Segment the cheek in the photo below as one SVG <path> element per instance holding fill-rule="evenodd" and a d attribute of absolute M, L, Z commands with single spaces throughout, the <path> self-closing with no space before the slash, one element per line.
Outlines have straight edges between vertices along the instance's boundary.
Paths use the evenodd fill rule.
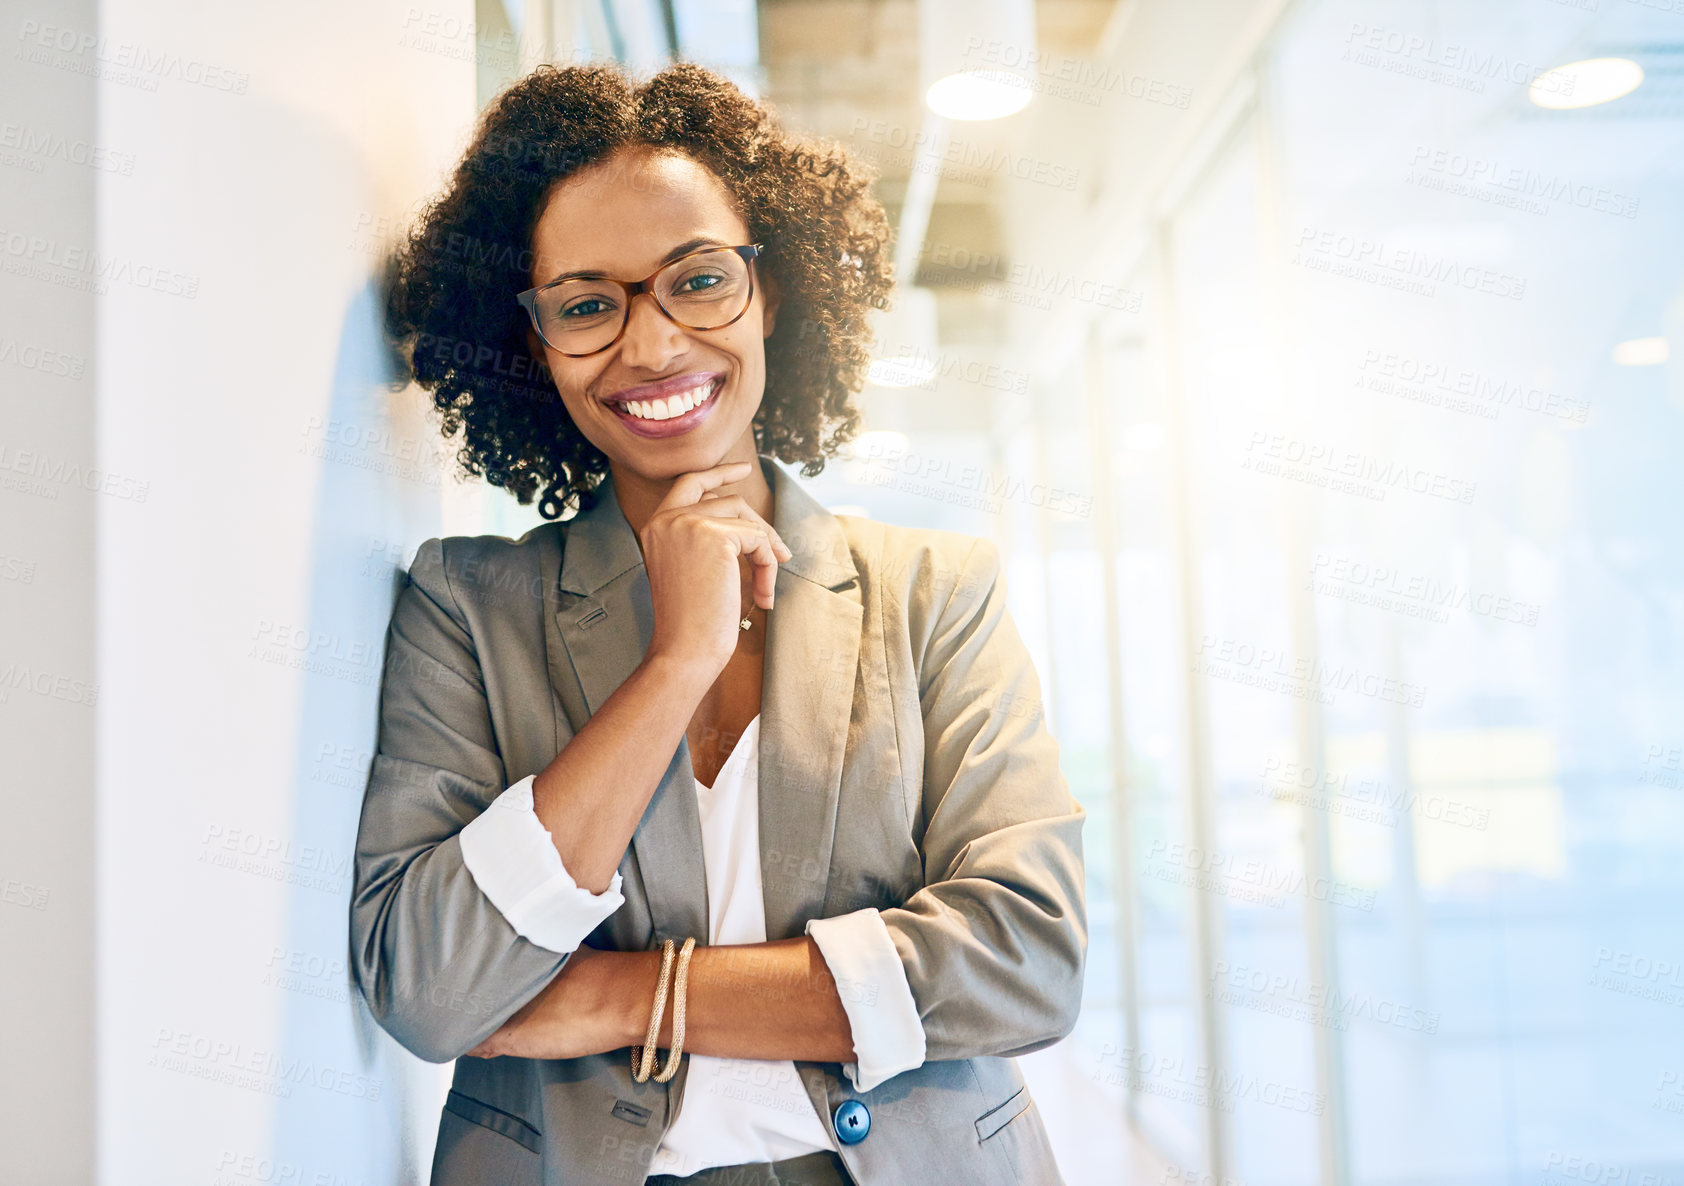
<path fill-rule="evenodd" d="M 732 347 L 733 352 L 737 357 L 745 374 L 752 375 L 764 374 L 765 344 L 759 322 L 757 320 L 743 327 L 743 332 L 734 336 Z"/>
<path fill-rule="evenodd" d="M 580 360 L 546 351 L 546 358 L 553 384 L 570 408 L 577 404 L 582 405 L 588 401 L 587 389 L 595 374 L 590 369 L 580 366 Z"/>
<path fill-rule="evenodd" d="M 588 424 L 591 411 L 592 398 L 588 393 L 589 385 L 594 378 L 594 373 L 588 373 L 577 366 L 577 360 L 552 355 L 548 358 L 552 383 L 571 419 L 577 424 Z"/>

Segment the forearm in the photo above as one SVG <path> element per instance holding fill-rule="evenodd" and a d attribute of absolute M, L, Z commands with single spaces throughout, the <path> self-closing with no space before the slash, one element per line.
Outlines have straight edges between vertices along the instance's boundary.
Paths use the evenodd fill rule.
<path fill-rule="evenodd" d="M 683 1049 L 688 1052 L 722 1057 L 844 1062 L 855 1058 L 850 1022 L 835 984 L 816 942 L 808 935 L 766 943 L 696 947 L 688 965 Z M 616 1011 L 619 1046 L 640 1045 L 646 1038 L 662 956 L 658 951 L 615 953 L 608 969 L 613 999 L 622 1004 Z M 657 1046 L 670 1050 L 675 1010 L 670 991 Z"/>
<path fill-rule="evenodd" d="M 632 673 L 533 781 L 533 809 L 540 823 L 549 831 L 565 868 L 577 884 L 595 894 L 606 890 L 703 694 L 711 682 L 683 663 L 651 656 Z"/>

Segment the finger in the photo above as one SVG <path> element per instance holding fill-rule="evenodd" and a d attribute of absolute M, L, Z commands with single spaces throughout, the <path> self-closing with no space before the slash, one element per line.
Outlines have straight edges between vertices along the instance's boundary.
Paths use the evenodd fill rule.
<path fill-rule="evenodd" d="M 757 560 L 753 573 L 754 589 L 754 597 L 756 604 L 763 604 L 763 608 L 769 609 L 773 608 L 776 579 L 778 568 L 777 563 L 761 563 Z"/>
<path fill-rule="evenodd" d="M 717 526 L 723 529 L 736 545 L 739 555 L 748 558 L 753 567 L 751 578 L 754 603 L 768 609 L 772 608 L 779 560 L 766 527 L 758 521 L 738 519 L 716 521 Z"/>
<path fill-rule="evenodd" d="M 750 463 L 746 461 L 725 463 L 702 470 L 686 472 L 678 477 L 656 509 L 691 505 L 701 500 L 703 494 L 729 482 L 740 481 L 750 472 Z"/>
<path fill-rule="evenodd" d="M 724 519 L 746 519 L 761 526 L 770 536 L 774 552 L 779 553 L 778 559 L 786 562 L 794 555 L 777 531 L 739 495 L 714 494 L 686 508 L 689 512 Z"/>
<path fill-rule="evenodd" d="M 712 526 L 730 540 L 738 554 L 754 565 L 748 575 L 754 602 L 764 610 L 770 610 L 773 594 L 778 586 L 778 558 L 765 525 L 755 519 L 713 519 Z"/>
<path fill-rule="evenodd" d="M 794 556 L 792 551 L 768 522 L 750 507 L 742 496 L 720 492 L 717 487 L 725 481 L 739 480 L 742 475 L 730 471 L 751 464 L 745 461 L 725 463 L 707 470 L 695 471 L 681 476 L 680 482 L 687 478 L 705 478 L 709 484 L 692 501 L 670 501 L 678 487 L 678 482 L 657 509 L 668 506 L 685 506 L 699 511 L 704 503 L 722 504 L 709 508 L 701 513 L 752 519 L 763 524 L 772 537 L 774 550 L 782 553 L 781 559 L 786 561 Z M 721 473 L 726 475 L 716 480 L 713 476 Z"/>

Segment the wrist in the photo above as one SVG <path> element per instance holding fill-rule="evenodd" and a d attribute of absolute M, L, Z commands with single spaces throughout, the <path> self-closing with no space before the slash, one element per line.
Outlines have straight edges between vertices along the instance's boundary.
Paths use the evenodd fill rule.
<path fill-rule="evenodd" d="M 675 686 L 699 700 L 716 681 L 723 667 L 702 656 L 686 655 L 667 650 L 651 649 L 639 666 L 663 685 Z"/>
<path fill-rule="evenodd" d="M 654 1003 L 662 961 L 662 951 L 658 950 L 622 953 L 608 997 L 613 1019 L 612 1025 L 619 1046 L 626 1047 L 641 1045 L 645 1040 Z M 670 1034 L 670 991 L 669 1006 L 662 1023 L 662 1038 Z"/>

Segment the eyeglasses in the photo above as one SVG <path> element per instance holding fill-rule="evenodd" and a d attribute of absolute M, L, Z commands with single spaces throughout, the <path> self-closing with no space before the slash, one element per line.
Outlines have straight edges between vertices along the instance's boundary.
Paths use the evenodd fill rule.
<path fill-rule="evenodd" d="M 703 248 L 671 261 L 641 281 L 629 282 L 603 278 L 569 278 L 519 292 L 516 299 L 528 313 L 534 329 L 547 346 L 567 356 L 582 357 L 607 349 L 620 339 L 627 327 L 631 302 L 640 293 L 649 293 L 662 313 L 682 328 L 701 330 L 724 328 L 739 319 L 751 304 L 754 288 L 753 260 L 762 253 L 763 244 Z"/>

